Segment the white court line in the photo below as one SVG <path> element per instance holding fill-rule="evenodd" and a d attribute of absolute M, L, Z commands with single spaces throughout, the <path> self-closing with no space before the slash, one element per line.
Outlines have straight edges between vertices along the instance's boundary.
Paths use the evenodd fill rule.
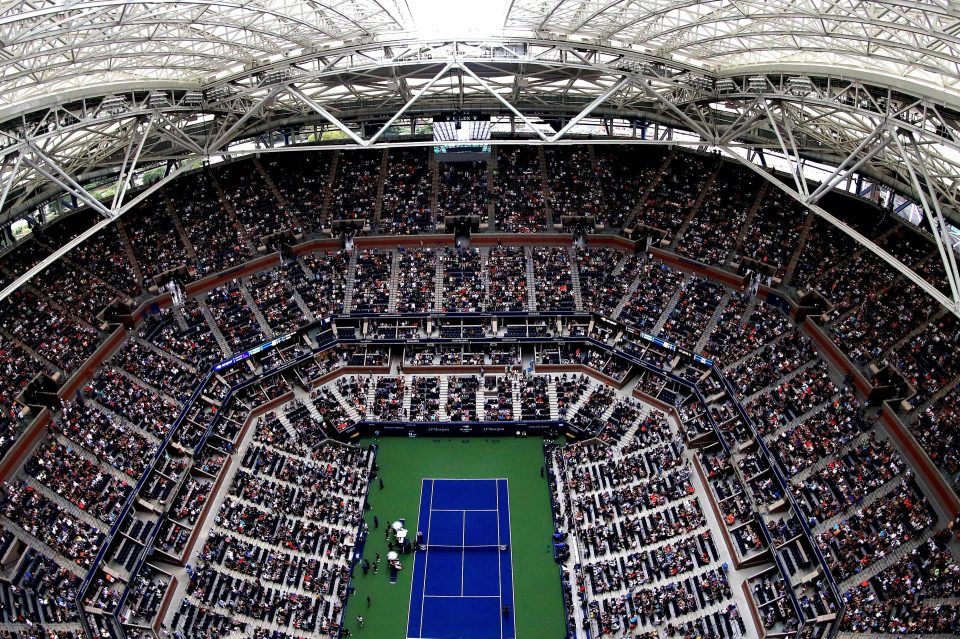
<path fill-rule="evenodd" d="M 461 547 L 462 545 L 461 558 L 461 592 L 460 596 L 463 597 L 464 591 L 465 567 L 465 541 L 466 519 L 466 511 L 463 511 L 462 528 L 462 540 Z"/>
<path fill-rule="evenodd" d="M 512 548 L 509 549 L 511 576 L 511 599 L 510 603 L 511 607 L 511 614 L 513 615 L 514 623 L 514 632 L 513 639 L 516 639 L 517 632 L 516 629 L 516 621 L 514 599 L 515 585 L 513 582 L 513 576 L 514 574 L 512 556 Z M 507 502 L 506 506 L 507 520 L 507 530 L 510 531 L 509 489 L 509 479 L 502 479 L 507 485 L 506 498 Z"/>
<path fill-rule="evenodd" d="M 468 596 L 450 595 L 425 595 L 425 597 L 430 598 L 455 598 L 460 599 L 487 598 L 498 599 L 498 596 L 491 595 L 487 596 L 479 595 Z"/>
<path fill-rule="evenodd" d="M 435 509 L 431 509 L 435 512 L 498 512 L 498 509 L 446 509 L 439 508 Z"/>
<path fill-rule="evenodd" d="M 423 617 L 426 591 L 426 581 L 428 573 L 429 545 L 429 539 L 431 530 L 432 514 L 432 505 L 435 487 L 435 480 L 431 480 L 431 495 L 430 499 L 427 529 L 425 541 L 426 549 L 424 559 L 424 568 L 423 583 L 421 597 L 421 602 L 420 633 L 422 634 Z"/>
<path fill-rule="evenodd" d="M 502 595 L 503 597 L 502 586 L 502 572 L 499 552 L 497 556 L 498 570 L 498 614 L 503 606 Z M 497 511 L 498 512 L 496 525 L 497 535 L 497 547 L 501 547 L 499 508 L 500 510 L 499 493 L 499 480 L 495 484 Z M 500 635 L 502 639 L 503 633 L 504 616 L 497 614 L 500 618 Z"/>
<path fill-rule="evenodd" d="M 423 526 L 423 522 L 419 520 L 422 510 L 422 504 L 423 490 L 426 480 L 425 478 L 421 478 L 421 493 L 418 504 L 417 517 L 418 515 L 417 528 L 418 530 L 422 530 Z M 407 628 L 409 631 L 409 616 L 411 613 L 412 604 L 413 582 L 412 575 L 411 578 L 411 585 L 408 600 L 408 621 Z M 422 634 L 422 616 L 423 604 L 421 607 L 421 618 L 420 631 Z M 414 559 L 414 566 L 416 561 L 416 556 Z"/>

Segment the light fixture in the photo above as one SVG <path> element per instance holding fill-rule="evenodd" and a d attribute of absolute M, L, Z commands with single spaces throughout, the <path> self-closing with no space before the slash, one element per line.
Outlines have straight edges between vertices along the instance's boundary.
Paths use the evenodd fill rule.
<path fill-rule="evenodd" d="M 760 93 L 765 92 L 768 88 L 767 78 L 764 76 L 753 76 L 748 79 L 748 91 L 755 93 Z"/>
<path fill-rule="evenodd" d="M 101 100 L 100 107 L 100 111 L 103 111 L 111 113 L 117 113 L 127 110 L 128 106 L 126 99 L 122 96 L 114 95 L 108 95 Z"/>
<path fill-rule="evenodd" d="M 169 99 L 166 93 L 161 91 L 154 91 L 149 93 L 146 100 L 147 107 L 151 109 L 159 109 L 170 105 Z"/>
<path fill-rule="evenodd" d="M 731 93 L 736 91 L 737 87 L 734 81 L 731 78 L 726 77 L 720 78 L 716 81 L 715 86 L 718 93 Z"/>
<path fill-rule="evenodd" d="M 804 96 L 809 95 L 814 92 L 814 87 L 810 78 L 806 76 L 796 76 L 788 79 L 787 83 L 790 93 L 800 96 Z"/>
<path fill-rule="evenodd" d="M 199 91 L 187 91 L 184 95 L 181 101 L 182 106 L 197 107 L 201 105 L 203 101 L 203 94 Z"/>

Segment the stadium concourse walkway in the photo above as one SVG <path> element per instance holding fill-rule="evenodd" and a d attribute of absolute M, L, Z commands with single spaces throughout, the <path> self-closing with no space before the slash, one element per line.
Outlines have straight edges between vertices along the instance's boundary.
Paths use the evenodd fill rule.
<path fill-rule="evenodd" d="M 356 591 L 349 599 L 345 625 L 354 636 L 381 639 L 406 639 L 414 560 L 413 554 L 399 556 L 403 567 L 395 584 L 390 584 L 390 570 L 386 560 L 388 549 L 384 534 L 387 523 L 404 518 L 412 539 L 418 529 L 422 483 L 423 478 L 506 479 L 509 485 L 509 509 L 516 637 L 553 639 L 565 636 L 565 624 L 558 565 L 553 561 L 551 539 L 553 524 L 547 479 L 539 475 L 544 462 L 542 438 L 424 438 L 383 438 L 378 441 L 378 478 L 372 479 L 366 521 L 370 530 L 363 556 L 373 565 L 377 552 L 382 560 L 377 574 L 372 568 L 366 576 L 360 566 L 355 569 L 353 583 Z M 364 616 L 364 628 L 358 628 L 357 615 Z M 375 440 L 363 440 L 360 445 L 369 446 Z M 374 528 L 374 517 L 378 519 L 379 527 Z"/>

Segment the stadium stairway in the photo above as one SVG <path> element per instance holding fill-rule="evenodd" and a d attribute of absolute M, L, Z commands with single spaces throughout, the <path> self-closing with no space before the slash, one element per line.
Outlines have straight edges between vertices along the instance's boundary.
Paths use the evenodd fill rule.
<path fill-rule="evenodd" d="M 297 440 L 297 434 L 285 411 L 281 410 L 276 410 L 274 413 L 281 424 L 293 440 Z M 310 410 L 310 408 L 314 406 L 312 402 L 306 401 L 308 402 L 304 402 L 308 407 L 308 411 L 319 423 L 323 423 L 323 420 L 319 418 L 319 413 L 316 413 L 316 409 Z"/>
<path fill-rule="evenodd" d="M 595 149 L 595 145 L 587 145 L 588 152 L 592 171 L 593 171 L 595 183 L 601 196 L 597 200 L 596 204 L 599 212 L 599 217 L 603 220 L 607 220 L 606 203 L 606 198 L 602 196 L 602 186 L 600 182 L 599 172 L 600 168 Z"/>
<path fill-rule="evenodd" d="M 556 381 L 555 377 L 551 375 L 548 381 L 547 388 L 547 394 L 549 405 L 550 416 L 551 420 L 559 420 L 559 410 L 556 387 Z"/>
<path fill-rule="evenodd" d="M 121 243 L 128 260 L 134 273 L 138 283 L 143 283 L 144 279 L 143 271 L 135 255 L 128 235 L 125 228 L 123 219 L 117 219 L 116 226 Z"/>
<path fill-rule="evenodd" d="M 202 314 L 204 317 L 224 355 L 228 357 L 232 355 L 232 351 L 223 335 L 219 329 L 215 318 L 205 302 L 198 299 Z"/>
<path fill-rule="evenodd" d="M 575 309 L 579 312 L 584 310 L 579 274 L 578 262 L 576 248 L 571 245 L 568 249 L 568 262 L 570 266 L 570 270 Z"/>
<path fill-rule="evenodd" d="M 444 261 L 445 251 L 442 249 L 437 249 L 435 256 L 435 279 L 434 302 L 433 307 L 436 312 L 442 312 L 444 305 Z"/>
<path fill-rule="evenodd" d="M 388 303 L 388 313 L 397 313 L 397 305 L 399 292 L 398 288 L 400 265 L 400 250 L 391 250 L 390 285 Z"/>
<path fill-rule="evenodd" d="M 533 249 L 529 246 L 525 246 L 524 251 L 526 275 L 528 302 L 528 310 L 531 312 L 537 312 L 536 289 L 536 283 L 533 264 Z"/>
<path fill-rule="evenodd" d="M 357 262 L 357 250 L 352 250 L 350 254 L 345 281 L 344 293 L 343 314 L 349 314 L 352 310 L 352 300 L 354 291 Z"/>
<path fill-rule="evenodd" d="M 511 380 L 512 406 L 514 419 L 520 419 L 522 413 L 521 390 L 520 381 L 515 377 Z"/>
<path fill-rule="evenodd" d="M 186 321 L 181 311 L 179 306 L 171 306 L 172 314 L 173 318 L 178 327 L 182 332 L 186 332 L 189 330 L 189 326 Z"/>
<path fill-rule="evenodd" d="M 713 186 L 724 164 L 718 161 L 716 166 L 702 187 L 684 219 L 671 241 L 670 246 L 671 250 L 675 250 L 680 240 L 683 236 L 696 216 L 706 198 L 710 193 Z"/>
<path fill-rule="evenodd" d="M 476 414 L 479 419 L 483 419 L 485 414 L 485 399 L 484 384 L 481 378 L 479 387 L 476 394 Z"/>
<path fill-rule="evenodd" d="M 678 153 L 677 148 L 672 148 L 664 159 L 655 176 L 647 186 L 643 193 L 637 200 L 629 215 L 624 221 L 623 228 L 627 229 L 631 228 L 640 212 L 650 195 L 663 179 L 667 172 L 669 166 Z"/>
<path fill-rule="evenodd" d="M 303 299 L 298 291 L 291 285 L 287 281 L 288 290 L 290 297 L 296 304 L 308 322 L 312 322 L 318 319 Z"/>
<path fill-rule="evenodd" d="M 272 328 L 263 315 L 255 300 L 250 292 L 246 282 L 241 281 L 238 286 L 242 296 L 250 310 L 267 339 L 273 338 L 275 334 Z"/>
<path fill-rule="evenodd" d="M 553 211 L 551 202 L 552 194 L 550 189 L 544 147 L 543 145 L 538 145 L 537 150 L 542 196 L 547 230 L 549 231 L 559 226 L 559 221 L 554 221 Z"/>
<path fill-rule="evenodd" d="M 480 249 L 481 271 L 483 295 L 481 305 L 482 310 L 486 310 L 490 306 L 489 301 L 490 276 L 489 271 L 489 249 L 484 247 Z"/>
<path fill-rule="evenodd" d="M 440 421 L 448 421 L 449 417 L 446 410 L 449 393 L 449 375 L 439 375 L 439 410 L 438 412 Z"/>
<path fill-rule="evenodd" d="M 327 387 L 331 394 L 337 401 L 340 406 L 345 410 L 352 421 L 357 422 L 361 420 L 360 414 L 346 398 L 344 398 L 335 385 L 332 384 Z M 313 402 L 307 402 L 312 416 L 319 421 L 323 421 Z"/>
<path fill-rule="evenodd" d="M 373 229 L 379 230 L 382 212 L 383 198 L 386 176 L 388 175 L 389 159 L 389 148 L 383 148 L 380 169 L 378 175 L 376 197 L 374 207 L 374 218 L 372 224 Z"/>
<path fill-rule="evenodd" d="M 333 186 L 335 182 L 340 155 L 340 150 L 335 150 L 331 159 L 329 172 L 324 185 L 324 192 L 322 202 L 320 215 L 321 219 L 321 225 L 329 224 L 330 210 L 330 206 L 332 201 L 333 191 Z"/>
<path fill-rule="evenodd" d="M 716 328 L 719 319 L 726 308 L 731 298 L 734 293 L 733 289 L 725 289 L 722 297 L 720 301 L 716 306 L 713 314 L 706 325 L 692 350 L 695 353 L 703 353 L 709 339 Z"/>
<path fill-rule="evenodd" d="M 189 236 L 184 227 L 180 218 L 175 209 L 172 199 L 166 198 L 166 209 L 172 220 L 175 229 L 188 255 L 192 259 L 196 259 L 197 255 Z"/>
<path fill-rule="evenodd" d="M 746 238 L 746 233 L 752 226 L 753 222 L 768 191 L 770 183 L 764 179 L 752 203 L 745 216 L 744 221 L 740 226 L 732 249 L 723 262 L 725 268 L 729 268 L 736 256 L 741 255 Z"/>
<path fill-rule="evenodd" d="M 443 226 L 443 221 L 440 217 L 439 204 L 439 170 L 436 153 L 429 153 L 429 167 L 431 178 L 430 209 L 437 228 L 437 232 L 442 232 Z"/>
<path fill-rule="evenodd" d="M 785 283 L 791 282 L 792 278 L 808 240 L 815 218 L 813 212 L 808 212 L 806 216 L 799 236 L 797 242 L 797 246 L 788 263 L 785 269 L 783 279 Z"/>
<path fill-rule="evenodd" d="M 671 297 L 666 304 L 651 333 L 656 336 L 661 334 L 666 323 L 674 309 L 679 301 L 682 294 L 690 284 L 692 276 L 688 273 L 684 273 L 680 284 L 676 289 Z"/>
<path fill-rule="evenodd" d="M 497 228 L 495 217 L 496 212 L 495 197 L 496 192 L 495 187 L 495 183 L 497 171 L 497 155 L 496 148 L 491 152 L 487 164 L 487 183 L 488 201 L 487 210 L 489 230 L 493 230 Z M 481 221 L 481 229 L 484 227 Z"/>
<path fill-rule="evenodd" d="M 639 287 L 643 277 L 638 273 L 633 279 L 627 288 L 626 292 L 621 298 L 611 314 L 611 319 L 617 319 L 631 299 L 633 295 Z M 621 266 L 621 271 L 622 273 L 623 266 Z"/>

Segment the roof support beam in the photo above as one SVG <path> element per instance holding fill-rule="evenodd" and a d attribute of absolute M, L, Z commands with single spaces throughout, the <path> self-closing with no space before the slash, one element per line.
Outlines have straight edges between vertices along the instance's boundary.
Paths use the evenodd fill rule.
<path fill-rule="evenodd" d="M 29 166 L 48 179 L 56 183 L 66 192 L 77 197 L 99 212 L 105 217 L 112 218 L 113 214 L 111 210 L 105 206 L 80 185 L 64 170 L 55 162 L 43 154 L 39 149 L 30 145 L 30 151 L 24 159 Z M 30 154 L 35 155 L 39 162 L 30 157 Z M 50 169 L 44 168 L 43 164 L 49 165 Z M 63 177 L 58 177 L 57 174 Z"/>
<path fill-rule="evenodd" d="M 944 237 L 946 228 L 938 200 L 930 182 L 929 174 L 924 164 L 920 152 L 914 158 L 900 140 L 896 130 L 892 130 L 891 133 L 900 154 L 903 160 L 933 235 L 945 269 L 946 276 L 955 304 L 960 307 L 960 276 L 957 271 L 957 263 L 948 237 Z M 915 163 L 923 175 L 925 185 L 921 185 L 914 166 Z M 908 133 L 911 140 L 911 146 L 917 151 L 913 135 Z"/>
<path fill-rule="evenodd" d="M 838 218 L 825 210 L 817 204 L 807 202 L 806 197 L 797 190 L 791 188 L 772 174 L 733 151 L 731 147 L 723 146 L 721 148 L 728 156 L 733 158 L 768 181 L 819 217 L 838 228 L 899 272 L 942 305 L 960 318 L 960 304 L 945 295 L 908 266 Z"/>
<path fill-rule="evenodd" d="M 7 180 L 4 185 L 2 193 L 0 196 L 0 211 L 2 211 L 11 188 L 16 179 L 22 158 L 23 158 L 23 153 L 18 153 L 14 162 Z M 4 158 L 4 168 L 9 162 L 9 156 Z"/>
<path fill-rule="evenodd" d="M 791 175 L 797 188 L 797 192 L 801 193 L 805 200 L 809 197 L 806 181 L 802 174 L 801 160 L 791 136 L 790 141 L 790 145 L 787 144 L 767 101 L 764 101 L 763 107 L 767 115 L 767 118 L 780 146 L 784 157 L 791 166 Z M 784 128 L 786 128 L 785 124 L 786 120 L 784 120 Z"/>
<path fill-rule="evenodd" d="M 288 93 L 316 112 L 322 117 L 334 125 L 356 143 L 361 146 L 366 146 L 366 141 L 359 136 L 346 125 L 334 116 L 327 110 L 309 97 L 291 83 L 287 88 Z"/>
<path fill-rule="evenodd" d="M 400 108 L 366 143 L 366 145 L 373 145 L 380 136 L 405 112 L 439 80 L 446 75 L 455 63 L 449 62 L 425 85 Z"/>
<path fill-rule="evenodd" d="M 612 95 L 631 82 L 629 77 L 624 76 L 617 82 L 611 86 L 575 116 L 558 132 L 549 138 L 549 142 L 555 142 L 560 139 L 581 120 L 592 112 L 598 106 L 608 99 Z"/>
<path fill-rule="evenodd" d="M 233 125 L 223 132 L 212 141 L 207 144 L 206 149 L 206 155 L 209 155 L 211 151 L 217 150 L 230 141 L 243 124 L 263 107 L 273 101 L 277 94 L 284 90 L 285 85 L 279 85 L 271 88 L 266 95 L 248 108 Z"/>
<path fill-rule="evenodd" d="M 135 170 L 145 143 L 148 137 L 155 118 L 150 117 L 145 124 L 138 144 L 135 152 L 132 158 L 126 158 L 118 177 L 118 184 L 120 185 L 115 194 L 113 202 L 110 209 L 114 217 L 122 204 Z"/>
<path fill-rule="evenodd" d="M 473 78 L 478 84 L 482 88 L 500 102 L 530 128 L 539 138 L 545 142 L 549 141 L 546 135 L 537 127 L 523 114 L 505 98 L 497 92 L 469 68 L 469 67 L 458 61 L 457 66 Z"/>
<path fill-rule="evenodd" d="M 672 102 L 664 97 L 661 93 L 655 90 L 644 81 L 641 81 L 637 83 L 646 95 L 655 99 L 674 115 L 690 128 L 690 130 L 700 135 L 703 142 L 713 145 L 718 143 L 715 136 L 696 122 L 680 109 Z"/>
<path fill-rule="evenodd" d="M 866 137 L 831 174 L 831 175 L 812 192 L 807 199 L 809 203 L 816 203 L 824 196 L 835 188 L 837 184 L 858 171 L 878 153 L 887 147 L 891 143 L 889 138 L 880 142 L 848 169 L 844 170 L 849 162 L 855 158 L 866 148 L 880 137 L 888 130 L 884 127 L 878 127 L 875 131 Z"/>
<path fill-rule="evenodd" d="M 128 202 L 120 207 L 113 216 L 104 218 L 61 247 L 57 249 L 11 283 L 0 292 L 0 301 L 5 299 L 23 285 L 38 275 L 74 248 L 114 222 L 119 217 L 140 203 L 184 172 L 189 170 L 188 166 L 184 165 L 150 186 Z"/>

